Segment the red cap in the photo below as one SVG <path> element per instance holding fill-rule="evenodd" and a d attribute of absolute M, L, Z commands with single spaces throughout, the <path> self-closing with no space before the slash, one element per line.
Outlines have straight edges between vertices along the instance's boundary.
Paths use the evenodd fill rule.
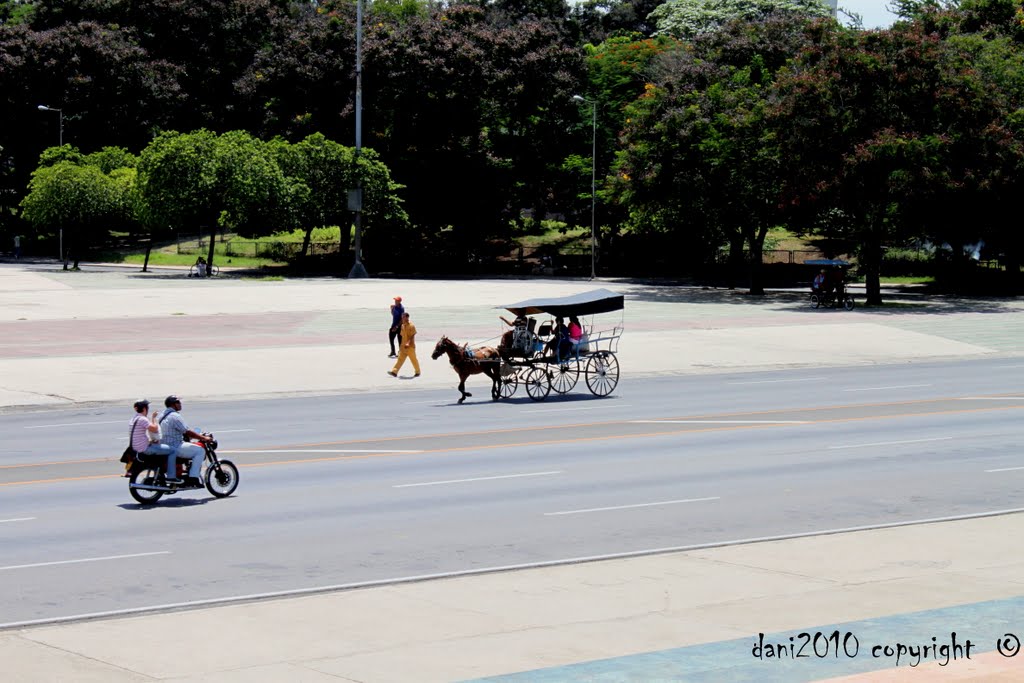
<path fill-rule="evenodd" d="M 396 296 L 395 298 L 394 296 L 394 301 L 401 303 L 402 299 L 402 297 L 400 296 Z"/>

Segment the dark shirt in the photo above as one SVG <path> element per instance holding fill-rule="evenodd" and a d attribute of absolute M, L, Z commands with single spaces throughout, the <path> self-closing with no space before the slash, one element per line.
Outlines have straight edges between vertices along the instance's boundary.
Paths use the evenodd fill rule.
<path fill-rule="evenodd" d="M 402 320 L 402 316 L 405 312 L 402 303 L 398 303 L 394 305 L 392 313 L 393 316 L 392 321 L 392 327 L 400 327 Z"/>

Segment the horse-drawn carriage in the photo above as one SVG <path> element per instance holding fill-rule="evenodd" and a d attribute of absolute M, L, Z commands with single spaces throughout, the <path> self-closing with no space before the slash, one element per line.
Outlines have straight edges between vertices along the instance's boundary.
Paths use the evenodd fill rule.
<path fill-rule="evenodd" d="M 431 356 L 435 359 L 445 353 L 460 376 L 461 403 L 470 394 L 465 391 L 465 379 L 472 374 L 483 373 L 492 379 L 492 399 L 511 398 L 522 384 L 531 400 L 542 401 L 552 392 L 564 395 L 576 386 L 582 376 L 589 391 L 596 396 L 607 396 L 616 388 L 619 377 L 619 366 L 616 354 L 623 327 L 621 315 L 618 323 L 602 328 L 595 326 L 595 315 L 624 310 L 624 296 L 605 289 L 600 289 L 566 297 L 529 300 L 501 307 L 515 315 L 515 321 L 505 321 L 513 328 L 504 332 L 497 348 L 485 347 L 474 348 L 460 347 L 443 336 Z"/>
<path fill-rule="evenodd" d="M 529 300 L 503 307 L 516 316 L 513 329 L 504 333 L 498 348 L 501 361 L 499 394 L 506 399 L 514 394 L 522 384 L 531 399 L 541 401 L 551 393 L 566 394 L 574 388 L 582 375 L 588 389 L 594 396 L 607 396 L 616 388 L 619 377 L 619 366 L 616 354 L 623 327 L 621 316 L 618 324 L 601 330 L 595 327 L 595 315 L 624 310 L 624 296 L 605 289 L 599 289 L 567 297 Z M 538 314 L 543 322 L 537 324 Z"/>

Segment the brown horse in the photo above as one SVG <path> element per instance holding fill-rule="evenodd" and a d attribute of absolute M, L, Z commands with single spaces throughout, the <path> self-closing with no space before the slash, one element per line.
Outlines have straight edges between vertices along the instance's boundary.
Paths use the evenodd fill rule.
<path fill-rule="evenodd" d="M 450 364 L 460 377 L 459 390 L 463 396 L 457 402 L 462 404 L 466 397 L 472 397 L 471 393 L 465 391 L 465 382 L 469 376 L 482 373 L 487 375 L 492 381 L 492 399 L 497 400 L 500 395 L 500 358 L 497 350 L 491 347 L 479 347 L 472 350 L 472 358 L 467 355 L 465 346 L 460 346 L 445 336 L 441 336 L 431 355 L 432 359 L 436 360 L 443 354 L 447 354 Z"/>

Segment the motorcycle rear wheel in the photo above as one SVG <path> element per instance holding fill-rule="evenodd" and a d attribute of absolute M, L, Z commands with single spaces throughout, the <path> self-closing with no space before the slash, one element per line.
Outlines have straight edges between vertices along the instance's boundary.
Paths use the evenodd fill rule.
<path fill-rule="evenodd" d="M 130 487 L 129 491 L 132 497 L 139 503 L 145 505 L 155 504 L 165 493 L 161 491 L 154 491 Z M 130 477 L 130 483 L 135 484 L 154 485 L 159 474 L 159 469 L 155 467 L 151 467 L 138 470 Z"/>
<path fill-rule="evenodd" d="M 236 490 L 239 480 L 239 475 L 237 467 L 230 460 L 221 460 L 216 464 L 212 465 L 207 468 L 205 475 L 205 483 L 206 487 L 211 494 L 218 498 L 228 497 Z"/>

